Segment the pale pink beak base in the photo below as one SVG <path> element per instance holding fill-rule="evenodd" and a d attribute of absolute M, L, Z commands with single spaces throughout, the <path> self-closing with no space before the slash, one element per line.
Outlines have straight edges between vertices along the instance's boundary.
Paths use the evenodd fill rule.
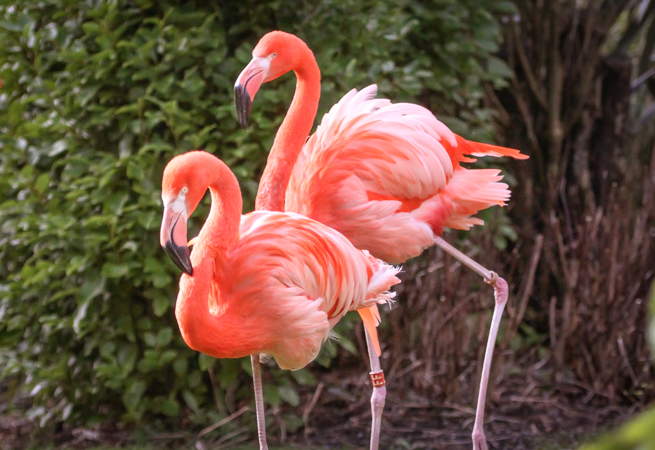
<path fill-rule="evenodd" d="M 268 71 L 268 60 L 261 58 L 254 58 L 244 69 L 239 76 L 235 84 L 235 88 L 240 85 L 242 88 L 248 95 L 252 101 L 262 84 Z"/>
<path fill-rule="evenodd" d="M 270 61 L 265 58 L 259 58 L 255 57 L 245 68 L 238 77 L 234 87 L 235 101 L 235 107 L 237 111 L 237 117 L 240 124 L 244 129 L 247 128 L 252 103 L 256 94 L 264 81 L 268 71 Z"/>

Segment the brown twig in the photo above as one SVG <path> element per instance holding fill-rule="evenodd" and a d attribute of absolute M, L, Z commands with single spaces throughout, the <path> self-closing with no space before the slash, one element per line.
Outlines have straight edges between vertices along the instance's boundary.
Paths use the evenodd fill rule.
<path fill-rule="evenodd" d="M 316 405 L 319 398 L 324 387 L 324 383 L 322 382 L 318 384 L 318 385 L 310 401 L 304 409 L 303 411 L 302 418 L 305 430 L 304 433 L 306 438 L 311 434 L 311 429 L 309 426 L 309 416 Z"/>
<path fill-rule="evenodd" d="M 247 435 L 242 436 L 238 439 L 232 441 L 224 445 L 221 445 L 226 442 L 230 439 L 234 437 L 247 432 L 249 428 L 243 427 L 232 432 L 227 434 L 218 440 L 215 445 L 217 450 L 227 448 L 248 439 Z"/>
<path fill-rule="evenodd" d="M 240 409 L 236 412 L 227 417 L 204 429 L 200 431 L 196 437 L 196 441 L 199 441 L 201 437 L 214 430 L 230 422 L 249 410 L 250 410 L 250 407 L 246 405 Z"/>
<path fill-rule="evenodd" d="M 508 327 L 503 343 L 503 348 L 506 348 L 509 343 L 516 333 L 520 324 L 524 317 L 527 310 L 528 301 L 533 291 L 536 271 L 542 253 L 544 237 L 541 233 L 536 237 L 533 249 L 527 276 L 519 304 L 518 312 Z"/>
<path fill-rule="evenodd" d="M 617 340 L 618 347 L 621 354 L 624 359 L 625 364 L 632 379 L 634 387 L 638 387 L 639 383 L 635 374 L 632 366 L 629 360 L 625 347 L 622 337 L 618 337 Z"/>

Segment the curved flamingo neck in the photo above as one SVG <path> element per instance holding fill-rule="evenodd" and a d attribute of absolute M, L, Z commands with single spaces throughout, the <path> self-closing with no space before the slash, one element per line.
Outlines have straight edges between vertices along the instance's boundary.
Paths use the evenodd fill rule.
<path fill-rule="evenodd" d="M 211 205 L 210 212 L 198 236 L 197 242 L 213 248 L 226 250 L 233 246 L 238 240 L 242 208 L 242 197 L 237 179 L 230 169 L 220 160 L 212 156 L 208 161 L 203 161 L 203 170 L 205 179 L 211 195 Z"/>
<path fill-rule="evenodd" d="M 278 131 L 268 157 L 267 164 L 261 179 L 256 200 L 256 210 L 284 211 L 284 202 L 286 190 L 293 168 L 310 132 L 317 113 L 320 94 L 320 72 L 313 53 L 302 41 L 299 40 L 296 50 L 298 63 L 294 69 L 297 79 L 297 83 L 294 96 L 288 112 Z"/>
<path fill-rule="evenodd" d="M 228 252 L 238 242 L 242 203 L 242 199 L 237 179 L 227 166 L 215 157 L 208 154 L 199 152 L 194 173 L 200 179 L 200 185 L 210 189 L 212 201 L 210 212 L 199 234 L 191 256 L 194 272 L 193 276 L 183 275 L 180 282 L 180 290 L 176 304 L 175 314 L 184 340 L 193 349 L 219 357 L 230 347 L 230 343 L 220 339 L 221 332 L 237 336 L 238 329 L 234 329 L 233 323 L 222 315 L 230 305 L 222 299 L 217 283 L 217 277 L 223 269 Z"/>

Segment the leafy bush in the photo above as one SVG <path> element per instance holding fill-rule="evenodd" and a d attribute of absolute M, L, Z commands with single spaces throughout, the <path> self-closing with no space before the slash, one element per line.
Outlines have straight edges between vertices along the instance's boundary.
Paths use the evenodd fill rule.
<path fill-rule="evenodd" d="M 111 417 L 130 422 L 154 415 L 179 416 L 184 408 L 193 423 L 218 418 L 213 398 L 224 415 L 223 391 L 229 392 L 227 403 L 250 396 L 250 384 L 242 379 L 242 361 L 215 361 L 189 350 L 181 340 L 172 311 L 179 273 L 159 248 L 160 184 L 164 165 L 174 154 L 201 148 L 219 155 L 235 172 L 244 192 L 246 209 L 250 209 L 268 149 L 291 97 L 294 81 L 290 75 L 262 92 L 252 114 L 253 125 L 248 133 L 238 128 L 232 100 L 232 85 L 260 35 L 274 27 L 300 33 L 313 47 L 325 74 L 322 112 L 348 90 L 376 81 L 392 99 L 411 99 L 427 91 L 458 107 L 447 111 L 461 118 L 488 118 L 488 110 L 479 110 L 482 80 L 500 83 L 505 70 L 488 54 L 496 50 L 497 26 L 489 11 L 499 1 L 369 2 L 334 0 L 314 5 L 297 1 L 199 3 L 194 2 L 27 0 L 0 3 L 0 149 L 0 364 L 3 376 L 18 378 L 36 399 L 32 414 L 44 423 L 52 417 L 90 424 Z M 294 382 L 312 383 L 307 372 L 294 373 L 294 381 L 276 371 L 273 384 L 267 383 L 267 400 L 274 405 L 282 401 L 298 405 Z M 190 222 L 190 235 L 197 231 L 206 213 L 207 201 Z M 335 346 L 320 360 L 328 365 Z"/>

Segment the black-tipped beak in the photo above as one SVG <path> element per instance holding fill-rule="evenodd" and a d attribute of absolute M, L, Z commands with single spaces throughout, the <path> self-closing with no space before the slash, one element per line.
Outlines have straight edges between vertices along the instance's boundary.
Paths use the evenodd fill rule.
<path fill-rule="evenodd" d="M 236 84 L 234 88 L 234 98 L 238 121 L 243 129 L 247 129 L 248 126 L 250 113 L 252 105 L 252 100 L 246 89 L 244 85 Z"/>
<path fill-rule="evenodd" d="M 189 250 L 187 246 L 178 246 L 174 244 L 172 240 L 168 240 L 163 248 L 166 253 L 176 265 L 179 268 L 185 273 L 193 277 L 193 269 L 190 258 L 190 254 Z"/>
<path fill-rule="evenodd" d="M 192 276 L 193 272 L 189 249 L 187 243 L 187 226 L 185 216 L 180 211 L 176 212 L 171 208 L 165 207 L 160 233 L 160 244 L 166 253 L 176 265 L 179 268 L 185 273 Z"/>

